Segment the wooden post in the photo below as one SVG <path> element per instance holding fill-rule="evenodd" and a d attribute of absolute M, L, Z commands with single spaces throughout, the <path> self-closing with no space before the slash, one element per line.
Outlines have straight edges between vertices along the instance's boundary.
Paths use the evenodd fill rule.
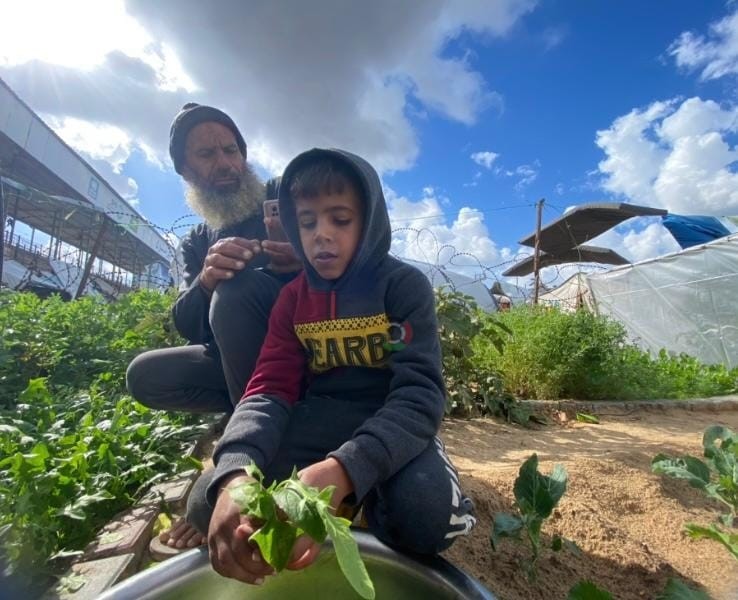
<path fill-rule="evenodd" d="M 540 237 L 542 214 L 543 205 L 545 201 L 542 197 L 537 204 L 537 222 L 535 238 L 534 261 L 534 297 L 533 304 L 537 306 L 539 297 L 540 275 L 540 263 L 539 265 L 540 257 Z"/>
<path fill-rule="evenodd" d="M 88 257 L 78 289 L 75 295 L 75 299 L 77 299 L 83 294 L 85 286 L 89 277 L 92 266 L 103 239 L 107 224 L 107 220 L 105 216 L 102 216 L 102 223 L 92 249 Z"/>

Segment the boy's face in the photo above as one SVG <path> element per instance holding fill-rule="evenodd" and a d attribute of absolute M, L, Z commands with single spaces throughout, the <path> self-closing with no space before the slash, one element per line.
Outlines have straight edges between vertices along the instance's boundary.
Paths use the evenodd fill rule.
<path fill-rule="evenodd" d="M 352 186 L 346 185 L 343 192 L 308 198 L 296 198 L 295 203 L 296 213 L 302 247 L 309 263 L 324 280 L 337 280 L 345 271 L 352 259 L 360 241 L 363 228 L 363 216 L 362 203 Z"/>

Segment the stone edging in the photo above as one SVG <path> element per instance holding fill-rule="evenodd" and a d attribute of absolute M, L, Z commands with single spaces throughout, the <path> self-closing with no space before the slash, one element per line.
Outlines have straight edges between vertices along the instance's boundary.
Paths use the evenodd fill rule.
<path fill-rule="evenodd" d="M 616 411 L 624 413 L 629 413 L 635 411 L 643 411 L 650 412 L 657 411 L 680 410 L 714 412 L 721 411 L 738 411 L 738 395 L 727 395 L 717 397 L 682 400 L 667 399 L 662 400 L 620 401 L 611 401 L 543 400 L 526 400 L 520 401 L 521 405 L 533 409 L 542 407 L 565 411 L 584 412 L 596 414 L 608 411 Z"/>

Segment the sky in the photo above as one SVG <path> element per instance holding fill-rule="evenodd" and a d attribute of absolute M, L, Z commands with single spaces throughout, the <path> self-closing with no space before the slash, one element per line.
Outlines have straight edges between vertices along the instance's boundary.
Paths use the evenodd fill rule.
<path fill-rule="evenodd" d="M 292 156 L 311 147 L 341 147 L 366 157 L 381 174 L 393 226 L 393 251 L 397 256 L 426 261 L 491 281 L 528 250 L 516 243 L 535 230 L 537 200 L 544 199 L 543 224 L 560 217 L 569 207 L 592 202 L 617 201 L 663 208 L 679 214 L 738 215 L 738 89 L 738 1 L 701 0 L 572 2 L 563 0 L 376 0 L 372 2 L 275 0 L 268 2 L 221 0 L 206 3 L 187 0 L 74 1 L 0 0 L 4 28 L 0 41 L 0 77 L 147 219 L 165 230 L 191 221 L 182 188 L 168 155 L 168 130 L 173 117 L 186 101 L 216 105 L 232 115 L 248 143 L 248 159 L 264 179 L 279 174 Z M 629 221 L 595 240 L 635 262 L 678 250 L 678 246 L 656 218 Z M 567 270 L 547 270 L 543 281 L 561 279 Z"/>

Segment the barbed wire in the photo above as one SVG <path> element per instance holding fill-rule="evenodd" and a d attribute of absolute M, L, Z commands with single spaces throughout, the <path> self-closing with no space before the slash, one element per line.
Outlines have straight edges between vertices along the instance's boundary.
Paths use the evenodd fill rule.
<path fill-rule="evenodd" d="M 461 249 L 450 243 L 440 241 L 435 231 L 429 227 L 401 226 L 392 229 L 393 240 L 403 248 L 401 252 L 391 252 L 396 258 L 424 263 L 434 284 L 458 287 L 452 274 L 467 278 L 463 285 L 482 284 L 488 292 L 497 281 L 507 294 L 514 290 L 513 295 L 526 300 L 533 296 L 532 277 L 514 278 L 503 278 L 501 273 L 507 268 L 532 253 L 520 252 L 505 260 L 492 261 L 467 249 Z M 177 218 L 168 226 L 161 226 L 138 214 L 120 211 L 103 211 L 122 235 L 129 233 L 134 235 L 141 226 L 150 227 L 163 241 L 169 254 L 168 261 L 160 261 L 170 269 L 170 277 L 166 278 L 152 272 L 137 274 L 98 258 L 98 268 L 91 273 L 88 286 L 105 296 L 112 298 L 138 287 L 166 288 L 183 278 L 182 265 L 176 260 L 180 237 L 202 221 L 194 214 L 188 213 Z M 82 266 L 89 256 L 89 251 L 44 233 L 49 243 L 29 245 L 23 264 L 27 270 L 13 289 L 25 289 L 37 279 L 44 279 L 44 272 L 51 272 L 67 291 L 73 290 L 80 284 L 84 270 Z M 584 267 L 588 270 L 605 270 L 610 267 L 588 263 L 549 266 L 541 271 L 544 275 L 541 283 L 545 290 L 562 282 L 566 275 Z M 528 203 L 476 212 L 481 213 L 533 205 Z M 5 235 L 7 249 L 12 250 L 14 241 Z M 21 235 L 15 235 L 20 250 L 24 251 Z M 446 215 L 424 215 L 416 218 L 434 218 Z M 408 222 L 411 218 L 399 218 L 391 222 Z M 51 260 L 58 261 L 58 270 L 51 267 Z M 23 220 L 16 221 L 31 229 Z"/>

